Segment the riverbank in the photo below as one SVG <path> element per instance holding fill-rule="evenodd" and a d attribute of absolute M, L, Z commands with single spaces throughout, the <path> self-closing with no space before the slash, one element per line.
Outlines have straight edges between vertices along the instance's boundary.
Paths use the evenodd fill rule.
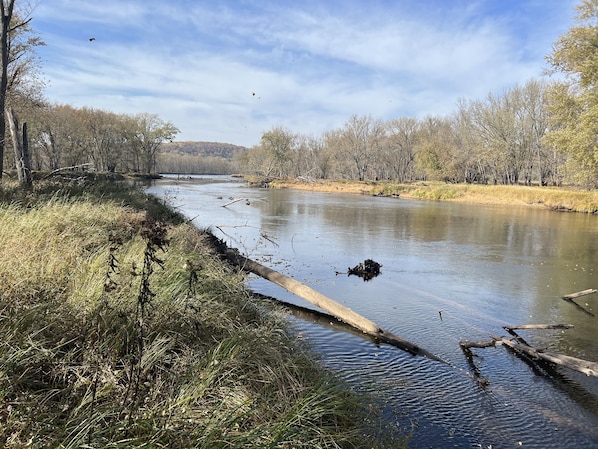
<path fill-rule="evenodd" d="M 79 178 L 73 181 L 36 181 L 31 192 L 5 181 L 1 187 L 0 232 L 3 244 L 0 250 L 0 398 L 0 447 L 167 447 L 171 448 L 348 447 L 401 447 L 405 440 L 384 426 L 371 397 L 359 396 L 318 363 L 316 355 L 297 339 L 285 318 L 245 289 L 243 276 L 218 258 L 206 234 L 191 226 L 184 218 L 140 190 L 120 182 L 87 181 Z"/>
<path fill-rule="evenodd" d="M 407 199 L 462 202 L 474 204 L 521 206 L 546 208 L 553 210 L 598 214 L 598 192 L 594 190 L 584 190 L 571 187 L 550 187 L 506 185 L 450 184 L 439 182 L 418 182 L 401 184 L 391 181 L 341 181 L 319 180 L 312 182 L 293 180 L 274 180 L 269 183 L 270 188 L 288 188 L 312 191 L 359 194 Z"/>

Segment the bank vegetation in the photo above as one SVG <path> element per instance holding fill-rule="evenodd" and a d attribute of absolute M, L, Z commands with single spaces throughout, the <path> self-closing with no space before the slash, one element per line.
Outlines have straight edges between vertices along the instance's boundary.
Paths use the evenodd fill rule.
<path fill-rule="evenodd" d="M 32 189 L 24 190 L 15 183 L 5 181 L 0 190 L 0 320 L 0 446 L 8 448 L 108 448 L 112 447 L 225 448 L 323 448 L 402 447 L 405 442 L 382 418 L 375 398 L 358 395 L 322 366 L 304 342 L 299 341 L 285 317 L 244 288 L 242 274 L 218 259 L 204 231 L 200 231 L 158 201 L 121 182 L 89 182 L 78 173 L 70 180 L 63 172 L 61 179 L 35 180 Z"/>
<path fill-rule="evenodd" d="M 504 185 L 453 184 L 437 181 L 399 183 L 391 181 L 357 181 L 343 180 L 337 181 L 321 180 L 309 182 L 295 179 L 272 179 L 267 185 L 271 188 L 289 188 L 301 190 L 336 193 L 350 193 L 409 200 L 410 199 L 454 202 L 485 205 L 503 205 L 541 208 L 564 212 L 576 212 L 594 214 L 598 213 L 598 191 L 571 187 L 552 187 Z M 259 178 L 248 176 L 249 184 L 260 184 Z"/>

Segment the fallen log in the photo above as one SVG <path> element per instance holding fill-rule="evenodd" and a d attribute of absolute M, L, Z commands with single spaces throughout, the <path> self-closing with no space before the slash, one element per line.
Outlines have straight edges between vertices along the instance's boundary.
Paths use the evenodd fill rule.
<path fill-rule="evenodd" d="M 472 355 L 471 348 L 481 348 L 494 347 L 500 345 L 505 345 L 531 364 L 535 368 L 534 364 L 547 363 L 545 369 L 554 365 L 559 365 L 580 372 L 589 376 L 598 377 L 598 363 L 577 358 L 561 354 L 551 353 L 532 347 L 520 336 L 514 331 L 517 329 L 569 329 L 575 327 L 570 324 L 524 324 L 513 326 L 502 326 L 515 338 L 508 338 L 491 335 L 492 340 L 477 342 L 473 342 L 466 340 L 460 342 L 461 347 L 469 361 L 471 362 Z"/>
<path fill-rule="evenodd" d="M 596 315 L 591 311 L 580 305 L 568 296 L 563 296 L 562 299 L 572 304 L 578 309 L 583 312 L 593 317 Z"/>
<path fill-rule="evenodd" d="M 392 345 L 413 354 L 444 363 L 448 363 L 439 357 L 426 350 L 383 329 L 373 322 L 339 303 L 312 289 L 304 284 L 239 254 L 238 250 L 228 248 L 223 242 L 216 245 L 227 260 L 245 271 L 253 273 L 278 285 L 330 313 L 341 321 L 373 337 L 378 341 Z"/>
<path fill-rule="evenodd" d="M 569 300 L 571 300 L 579 297 L 584 296 L 598 292 L 598 290 L 596 289 L 589 289 L 581 291 L 562 296 L 562 299 Z"/>
<path fill-rule="evenodd" d="M 574 299 L 584 296 L 592 294 L 598 292 L 598 289 L 588 289 L 581 291 L 562 296 L 561 298 L 566 301 L 569 302 L 578 308 L 578 309 L 587 314 L 594 317 L 595 315 L 593 312 L 578 304 Z"/>
<path fill-rule="evenodd" d="M 46 179 L 52 176 L 57 173 L 64 171 L 71 170 L 86 170 L 93 165 L 90 163 L 82 163 L 84 164 L 74 165 L 72 166 L 59 168 L 52 171 L 49 174 L 45 175 L 43 179 Z"/>
<path fill-rule="evenodd" d="M 240 201 L 244 201 L 245 199 L 246 203 L 248 200 L 245 198 L 235 198 L 223 205 L 222 206 L 222 207 L 226 207 L 230 205 Z"/>
<path fill-rule="evenodd" d="M 563 366 L 582 373 L 588 376 L 598 377 L 598 363 L 560 354 L 549 353 L 538 350 L 530 346 L 514 342 L 504 337 L 493 337 L 498 341 L 507 346 L 517 351 L 519 351 L 534 359 L 540 359 L 554 364 Z"/>
<path fill-rule="evenodd" d="M 509 326 L 504 326 L 503 328 L 508 331 L 512 330 L 529 329 L 570 329 L 574 327 L 574 325 L 568 324 L 521 324 L 523 325 Z"/>
<path fill-rule="evenodd" d="M 497 345 L 497 341 L 496 339 L 492 339 L 492 340 L 483 341 L 479 342 L 474 342 L 467 340 L 461 341 L 459 344 L 462 349 L 479 348 L 495 347 Z"/>

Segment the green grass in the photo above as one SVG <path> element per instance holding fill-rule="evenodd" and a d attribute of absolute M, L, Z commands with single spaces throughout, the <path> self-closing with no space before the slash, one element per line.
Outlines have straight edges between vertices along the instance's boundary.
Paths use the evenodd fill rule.
<path fill-rule="evenodd" d="M 183 218 L 135 188 L 121 182 L 37 181 L 29 192 L 5 181 L 0 190 L 0 331 L 0 447 L 95 448 L 145 447 L 150 448 L 320 448 L 401 447 L 406 442 L 366 405 L 375 399 L 356 395 L 332 374 L 321 367 L 313 353 L 295 339 L 287 321 L 243 288 L 243 277 L 216 258 L 206 235 L 184 222 Z"/>

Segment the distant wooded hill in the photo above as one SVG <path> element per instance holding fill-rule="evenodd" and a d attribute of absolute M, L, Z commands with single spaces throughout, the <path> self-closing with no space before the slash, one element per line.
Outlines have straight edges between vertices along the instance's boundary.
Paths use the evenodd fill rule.
<path fill-rule="evenodd" d="M 237 167 L 235 162 L 238 155 L 247 151 L 247 148 L 227 143 L 213 142 L 200 142 L 187 141 L 183 142 L 162 143 L 160 153 L 157 158 L 157 172 L 164 173 L 205 174 L 231 174 L 237 171 Z"/>
<path fill-rule="evenodd" d="M 239 146 L 227 143 L 213 142 L 203 142 L 186 141 L 182 142 L 175 142 L 163 143 L 161 146 L 161 152 L 163 153 L 185 155 L 206 156 L 221 157 L 225 159 L 232 160 L 241 152 L 247 151 L 246 147 Z"/>

